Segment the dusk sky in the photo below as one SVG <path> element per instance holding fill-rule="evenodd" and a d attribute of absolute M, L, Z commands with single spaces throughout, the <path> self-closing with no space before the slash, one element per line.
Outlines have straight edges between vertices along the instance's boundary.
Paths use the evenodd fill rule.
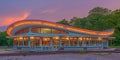
<path fill-rule="evenodd" d="M 0 0 L 0 26 L 6 26 L 16 21 L 27 19 L 39 19 L 44 20 L 51 21 L 55 22 L 60 20 L 64 18 L 68 19 L 68 20 L 73 17 L 80 17 L 80 18 L 84 17 L 88 15 L 88 11 L 95 7 L 104 7 L 112 10 L 119 9 L 120 7 L 120 0 Z"/>

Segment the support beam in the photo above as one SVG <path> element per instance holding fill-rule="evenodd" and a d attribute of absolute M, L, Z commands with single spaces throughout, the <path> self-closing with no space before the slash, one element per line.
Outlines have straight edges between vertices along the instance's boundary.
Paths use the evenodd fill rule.
<path fill-rule="evenodd" d="M 60 49 L 62 46 L 62 37 L 60 35 Z"/>
<path fill-rule="evenodd" d="M 30 49 L 30 37 L 28 37 L 28 46 Z"/>
<path fill-rule="evenodd" d="M 83 39 L 83 36 L 82 38 L 82 45 L 84 48 L 85 43 Z"/>
<path fill-rule="evenodd" d="M 77 45 L 79 48 L 79 40 L 77 36 Z"/>
<path fill-rule="evenodd" d="M 70 40 L 70 36 L 69 38 L 68 43 L 69 48 L 71 45 Z"/>
<path fill-rule="evenodd" d="M 18 40 L 18 45 L 17 45 L 19 48 L 20 44 L 20 40 Z"/>

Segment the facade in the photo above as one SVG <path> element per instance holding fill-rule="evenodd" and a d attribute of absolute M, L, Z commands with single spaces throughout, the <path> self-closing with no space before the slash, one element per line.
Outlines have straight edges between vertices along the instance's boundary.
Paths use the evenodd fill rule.
<path fill-rule="evenodd" d="M 64 51 L 72 50 L 89 49 L 102 49 L 108 47 L 108 40 L 113 40 L 111 39 L 115 38 L 110 36 L 112 35 L 114 31 L 113 29 L 106 31 L 94 31 L 85 29 L 77 28 L 73 27 L 60 24 L 46 21 L 40 20 L 21 20 L 23 21 L 19 21 L 12 24 L 7 28 L 7 34 L 9 35 L 8 38 L 13 38 L 14 40 L 14 48 L 17 49 L 27 50 L 36 51 L 57 51 L 64 50 L 62 51 L 66 50 Z"/>

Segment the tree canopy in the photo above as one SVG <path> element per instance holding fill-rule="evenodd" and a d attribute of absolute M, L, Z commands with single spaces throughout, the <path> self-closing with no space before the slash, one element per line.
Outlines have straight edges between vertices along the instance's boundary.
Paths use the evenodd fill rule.
<path fill-rule="evenodd" d="M 88 29 L 93 30 L 101 31 L 109 29 L 115 29 L 115 31 L 113 35 L 113 36 L 117 38 L 114 40 L 113 41 L 113 45 L 120 45 L 120 9 L 119 9 L 112 11 L 109 9 L 101 7 L 96 7 L 92 9 L 89 11 L 89 12 L 88 16 L 87 16 L 83 18 L 74 17 L 68 21 L 67 20 L 67 25 L 74 26 L 75 27 Z M 61 24 L 63 24 L 62 22 Z"/>

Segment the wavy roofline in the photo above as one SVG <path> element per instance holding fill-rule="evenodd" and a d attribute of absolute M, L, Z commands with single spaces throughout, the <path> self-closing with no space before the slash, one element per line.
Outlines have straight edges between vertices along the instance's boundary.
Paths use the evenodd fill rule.
<path fill-rule="evenodd" d="M 91 30 L 80 28 L 78 28 L 74 27 L 61 24 L 60 24 L 53 22 L 46 21 L 42 20 L 34 19 L 25 19 L 27 20 L 23 20 L 15 22 L 12 24 L 8 26 L 7 30 L 7 34 L 10 36 L 12 36 L 11 32 L 14 28 L 23 24 L 41 24 L 48 25 L 54 27 L 56 27 L 57 25 L 58 28 L 70 30 L 81 33 L 89 34 L 94 35 L 112 35 L 114 33 L 114 29 L 112 29 L 109 31 L 97 31 Z"/>

